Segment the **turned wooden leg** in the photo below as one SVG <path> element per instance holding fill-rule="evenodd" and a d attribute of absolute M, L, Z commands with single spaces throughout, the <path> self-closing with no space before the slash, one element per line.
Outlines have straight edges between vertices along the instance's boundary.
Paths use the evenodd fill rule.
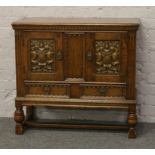
<path fill-rule="evenodd" d="M 32 106 L 27 106 L 26 109 L 27 120 L 33 119 L 33 118 L 34 114 L 33 116 L 34 112 L 34 107 Z"/>
<path fill-rule="evenodd" d="M 16 102 L 16 109 L 14 115 L 14 119 L 16 122 L 15 133 L 18 134 L 23 134 L 24 132 L 24 124 L 23 124 L 25 119 L 23 110 L 23 106 L 19 103 Z"/>
<path fill-rule="evenodd" d="M 131 105 L 129 106 L 128 117 L 128 123 L 129 127 L 128 134 L 128 138 L 136 138 L 136 125 L 137 121 L 136 110 L 136 106 L 135 105 Z"/>

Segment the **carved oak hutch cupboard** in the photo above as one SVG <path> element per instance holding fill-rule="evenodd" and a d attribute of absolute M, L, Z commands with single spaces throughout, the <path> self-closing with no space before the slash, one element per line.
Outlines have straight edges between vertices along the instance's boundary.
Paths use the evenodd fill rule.
<path fill-rule="evenodd" d="M 127 129 L 129 138 L 136 138 L 136 130 L 135 128 L 137 120 L 136 114 L 135 83 L 135 67 L 136 33 L 139 23 L 139 19 L 123 19 L 81 18 L 74 19 L 56 18 L 26 18 L 15 22 L 12 25 L 15 30 L 16 69 L 17 87 L 17 96 L 15 100 L 16 109 L 14 117 L 16 122 L 16 134 L 22 134 L 24 130 L 24 126 L 43 127 L 83 128 L 100 129 Z M 73 122 L 69 123 L 64 121 L 54 122 L 39 122 L 34 120 L 33 115 L 34 107 L 43 106 L 55 108 L 90 109 L 128 109 L 127 122 L 122 125 L 120 124 L 87 123 Z M 23 110 L 24 105 L 26 108 L 26 118 L 23 111 Z"/>

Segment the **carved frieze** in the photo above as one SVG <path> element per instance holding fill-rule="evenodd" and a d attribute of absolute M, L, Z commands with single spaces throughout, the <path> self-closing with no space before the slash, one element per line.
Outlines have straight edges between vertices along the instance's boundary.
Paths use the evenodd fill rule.
<path fill-rule="evenodd" d="M 30 41 L 30 51 L 31 57 L 30 55 L 31 59 L 31 71 L 34 72 L 54 72 L 54 63 L 55 59 L 54 61 L 55 53 L 55 41 L 53 40 L 38 39 L 34 39 Z"/>
<path fill-rule="evenodd" d="M 120 42 L 118 41 L 108 41 L 98 40 L 100 41 L 96 41 L 95 45 L 96 55 L 96 72 L 100 74 L 118 74 L 120 70 Z"/>
<path fill-rule="evenodd" d="M 124 84 L 118 84 L 120 85 L 116 84 L 105 85 L 87 84 L 80 84 L 81 92 L 81 96 L 98 97 L 121 97 L 125 95 L 126 87 L 126 85 Z"/>
<path fill-rule="evenodd" d="M 62 97 L 69 97 L 70 95 L 70 85 L 68 84 L 57 84 L 43 83 L 39 82 L 35 83 L 31 82 L 27 82 L 29 83 L 25 83 L 26 89 L 26 94 L 33 95 L 49 95 L 51 97 L 57 96 Z"/>

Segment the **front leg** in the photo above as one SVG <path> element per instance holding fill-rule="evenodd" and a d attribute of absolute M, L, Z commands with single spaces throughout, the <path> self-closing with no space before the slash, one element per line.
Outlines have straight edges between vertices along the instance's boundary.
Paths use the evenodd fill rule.
<path fill-rule="evenodd" d="M 18 134 L 23 134 L 24 132 L 24 122 L 25 118 L 23 110 L 23 107 L 21 103 L 16 102 L 15 105 L 16 103 L 16 109 L 14 115 L 14 119 L 16 122 L 15 133 Z"/>

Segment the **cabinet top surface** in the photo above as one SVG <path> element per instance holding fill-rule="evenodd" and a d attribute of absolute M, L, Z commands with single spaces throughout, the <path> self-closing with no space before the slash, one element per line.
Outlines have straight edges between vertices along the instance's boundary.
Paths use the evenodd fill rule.
<path fill-rule="evenodd" d="M 45 18 L 34 17 L 30 18 L 24 18 L 20 20 L 16 21 L 12 23 L 13 27 L 15 25 L 106 25 L 129 26 L 138 26 L 140 22 L 140 20 L 136 18 Z"/>

